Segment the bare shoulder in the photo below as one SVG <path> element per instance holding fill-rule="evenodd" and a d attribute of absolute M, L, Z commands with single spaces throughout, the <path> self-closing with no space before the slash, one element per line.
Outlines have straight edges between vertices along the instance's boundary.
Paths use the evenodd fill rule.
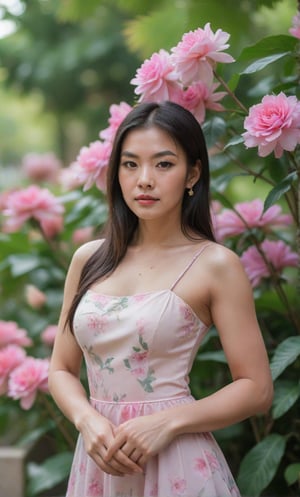
<path fill-rule="evenodd" d="M 238 255 L 230 249 L 220 244 L 212 242 L 206 249 L 203 253 L 203 261 L 205 265 L 206 270 L 212 278 L 217 277 L 219 281 L 221 277 L 226 280 L 231 278 L 235 276 L 239 276 L 243 278 L 247 278 L 244 268 Z M 201 263 L 199 260 L 199 264 Z"/>
<path fill-rule="evenodd" d="M 93 240 L 86 243 L 82 245 L 74 252 L 73 257 L 73 261 L 77 264 L 79 264 L 84 265 L 87 260 L 94 254 L 97 249 L 101 246 L 104 241 L 103 239 L 99 240 Z"/>

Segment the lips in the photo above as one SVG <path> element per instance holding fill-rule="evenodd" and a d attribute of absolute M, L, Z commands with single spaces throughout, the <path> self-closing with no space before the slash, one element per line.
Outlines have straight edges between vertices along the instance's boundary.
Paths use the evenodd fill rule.
<path fill-rule="evenodd" d="M 137 195 L 136 200 L 143 200 L 156 201 L 159 199 L 154 197 L 153 197 L 149 195 L 145 195 L 143 194 L 138 196 Z"/>

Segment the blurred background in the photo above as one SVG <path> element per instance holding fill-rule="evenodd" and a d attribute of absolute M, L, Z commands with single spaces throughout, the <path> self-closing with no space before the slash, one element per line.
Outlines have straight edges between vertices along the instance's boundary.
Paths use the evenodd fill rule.
<path fill-rule="evenodd" d="M 234 0 L 212 0 L 206 1 L 196 0 L 88 0 L 0 0 L 0 184 L 2 189 L 18 182 L 18 174 L 23 155 L 30 153 L 54 152 L 66 167 L 74 161 L 81 147 L 98 138 L 99 130 L 107 126 L 109 104 L 125 101 L 132 104 L 135 95 L 130 81 L 143 60 L 161 48 L 169 49 L 177 43 L 184 32 L 202 26 L 209 21 L 213 30 L 220 28 L 230 34 L 230 53 L 237 58 L 243 47 L 255 42 L 268 34 L 287 33 L 297 6 L 296 0 L 245 0 L 238 2 Z"/>

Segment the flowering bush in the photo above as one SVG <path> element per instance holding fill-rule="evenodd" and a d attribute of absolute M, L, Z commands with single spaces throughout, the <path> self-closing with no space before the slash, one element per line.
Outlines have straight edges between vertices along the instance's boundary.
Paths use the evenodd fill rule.
<path fill-rule="evenodd" d="M 226 52 L 230 35 L 219 29 L 214 33 L 209 24 L 183 35 L 179 43 L 168 52 L 162 49 L 143 62 L 132 81 L 139 102 L 169 99 L 181 104 L 193 113 L 203 127 L 210 153 L 213 198 L 212 211 L 217 239 L 238 253 L 252 284 L 260 323 L 270 356 L 275 392 L 273 407 L 268 415 L 255 417 L 248 421 L 237 426 L 235 434 L 229 429 L 217 435 L 230 455 L 242 493 L 258 497 L 264 491 L 286 495 L 288 485 L 292 496 L 299 488 L 300 456 L 299 415 L 297 411 L 300 395 L 299 381 L 300 323 L 297 301 L 297 286 L 300 282 L 296 268 L 299 263 L 300 239 L 294 239 L 299 226 L 299 182 L 300 103 L 296 96 L 298 78 L 296 61 L 299 56 L 299 14 L 294 20 L 289 35 L 272 36 L 244 49 L 236 62 L 245 68 L 234 74 L 228 84 L 218 73 L 218 64 L 233 64 L 234 58 Z M 10 283 L 0 289 L 5 294 L 0 325 L 0 393 L 9 413 L 18 414 L 21 407 L 28 415 L 28 426 L 35 427 L 36 438 L 42 434 L 37 428 L 46 415 L 55 421 L 43 430 L 56 441 L 55 450 L 65 451 L 67 461 L 76 436 L 48 396 L 46 384 L 48 361 L 55 333 L 67 264 L 76 245 L 92 238 L 106 220 L 105 178 L 113 137 L 120 123 L 132 108 L 130 104 L 123 102 L 111 106 L 108 127 L 99 131 L 99 139 L 82 148 L 69 168 L 55 173 L 56 196 L 48 189 L 33 185 L 10 192 L 3 192 L 0 201 L 2 213 L 1 253 L 0 268 L 3 282 Z M 217 340 L 216 330 L 212 329 L 197 359 L 191 375 L 191 386 L 196 396 L 211 392 L 229 379 L 224 357 Z M 254 199 L 233 204 L 229 200 L 230 182 L 242 179 L 253 178 Z M 264 70 L 267 74 L 259 79 L 269 94 L 255 93 L 261 101 L 254 101 L 247 89 L 255 84 L 257 72 Z M 61 458 L 57 457 L 55 466 L 52 458 L 53 485 L 68 474 L 61 472 Z M 29 466 L 29 481 L 36 481 L 39 475 L 37 467 Z M 278 67 L 275 80 L 268 74 L 268 65 L 276 63 Z M 233 448 L 226 442 L 227 438 L 244 442 Z M 51 484 L 40 480 L 35 489 L 42 490 Z M 252 84 L 238 86 L 245 74 Z M 283 63 L 286 56 L 295 61 L 286 68 Z M 259 197 L 259 192 L 266 197 L 264 201 Z M 35 178 L 42 178 L 35 171 Z"/>

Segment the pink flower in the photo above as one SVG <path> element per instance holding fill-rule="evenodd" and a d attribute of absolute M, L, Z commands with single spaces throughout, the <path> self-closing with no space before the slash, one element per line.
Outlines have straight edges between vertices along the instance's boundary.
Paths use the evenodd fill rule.
<path fill-rule="evenodd" d="M 211 29 L 208 22 L 203 29 L 199 28 L 184 34 L 177 46 L 171 49 L 172 54 L 171 58 L 176 70 L 179 74 L 183 84 L 188 85 L 200 80 L 208 84 L 212 79 L 213 75 L 213 69 L 217 62 L 230 63 L 235 60 L 228 54 L 222 52 L 230 46 L 226 43 L 231 35 L 219 29 L 214 33 Z"/>
<path fill-rule="evenodd" d="M 172 493 L 174 495 L 184 495 L 186 491 L 187 485 L 186 480 L 179 477 L 173 478 L 175 479 L 170 480 Z"/>
<path fill-rule="evenodd" d="M 272 241 L 265 239 L 261 245 L 261 249 L 265 255 L 266 259 L 273 267 L 276 272 L 280 273 L 286 267 L 296 267 L 299 262 L 299 257 L 297 253 L 293 252 L 289 246 L 281 240 L 277 241 Z M 271 271 L 261 254 L 255 246 L 251 246 L 241 255 L 241 260 L 252 286 L 254 287 L 258 286 L 263 278 L 267 278 L 271 275 Z"/>
<path fill-rule="evenodd" d="M 266 95 L 259 104 L 253 106 L 249 109 L 249 113 L 244 122 L 244 126 L 247 131 L 243 135 L 246 147 L 254 147 L 258 146 L 258 152 L 259 156 L 264 157 L 274 151 L 275 158 L 280 158 L 284 150 L 293 151 L 300 142 L 300 103 L 295 96 L 286 96 L 282 91 L 277 95 Z"/>
<path fill-rule="evenodd" d="M 79 180 L 84 186 L 83 190 L 85 191 L 91 188 L 94 182 L 99 190 L 105 191 L 106 187 L 106 175 L 112 147 L 110 142 L 95 141 L 90 144 L 89 147 L 83 147 L 80 152 L 76 160 L 77 166 L 77 175 Z"/>
<path fill-rule="evenodd" d="M 131 84 L 136 85 L 135 94 L 140 95 L 139 102 L 172 100 L 172 93 L 178 85 L 177 80 L 177 75 L 172 64 L 170 54 L 162 49 L 157 53 L 153 54 L 150 59 L 146 59 L 142 65 L 137 71 L 135 78 L 131 79 Z"/>
<path fill-rule="evenodd" d="M 9 374 L 18 366 L 22 363 L 26 356 L 25 351 L 20 347 L 16 345 L 9 345 L 0 349 L 0 395 L 6 393 L 7 389 L 7 383 Z"/>
<path fill-rule="evenodd" d="M 52 153 L 36 154 L 38 153 L 31 153 L 24 156 L 22 163 L 22 167 L 26 175 L 32 180 L 37 182 L 44 181 L 54 182 L 57 180 L 58 174 L 62 165 L 56 156 Z"/>
<path fill-rule="evenodd" d="M 30 409 L 34 402 L 38 391 L 48 392 L 48 381 L 49 359 L 36 359 L 32 357 L 28 357 L 15 369 L 14 369 L 10 376 L 8 384 L 8 396 L 14 399 L 21 399 L 21 407 L 26 410 Z"/>
<path fill-rule="evenodd" d="M 299 39 L 300 39 L 300 12 L 295 16 L 293 18 L 293 24 L 291 28 L 289 30 L 290 34 L 291 34 L 295 37 Z"/>
<path fill-rule="evenodd" d="M 288 214 L 281 214 L 282 210 L 279 205 L 273 205 L 264 212 L 263 211 L 263 202 L 259 199 L 255 199 L 249 202 L 239 203 L 235 205 L 236 212 L 229 209 L 225 209 L 221 212 L 215 215 L 215 223 L 218 240 L 222 240 L 227 237 L 242 234 L 246 229 L 256 228 L 254 227 L 261 228 L 267 231 L 271 228 L 277 226 L 285 226 L 292 223 L 292 217 Z"/>
<path fill-rule="evenodd" d="M 139 409 L 137 405 L 129 404 L 123 407 L 121 411 L 121 423 L 122 423 L 129 420 L 130 419 L 135 418 L 138 414 Z"/>
<path fill-rule="evenodd" d="M 204 458 L 196 458 L 195 461 L 195 467 L 194 465 L 195 470 L 201 473 L 204 477 L 204 478 L 208 478 L 209 474 L 209 468 L 207 462 Z"/>
<path fill-rule="evenodd" d="M 45 328 L 41 335 L 42 342 L 47 345 L 52 346 L 54 343 L 55 338 L 58 330 L 58 326 L 56 325 L 50 325 Z"/>
<path fill-rule="evenodd" d="M 92 226 L 89 226 L 85 227 L 79 228 L 75 230 L 74 231 L 72 235 L 72 240 L 74 244 L 79 245 L 80 245 L 89 241 L 92 240 L 94 231 L 94 227 Z"/>
<path fill-rule="evenodd" d="M 32 185 L 27 188 L 19 191 L 12 192 L 8 197 L 6 203 L 6 209 L 4 209 L 3 214 L 9 218 L 5 223 L 5 230 L 11 232 L 19 230 L 24 223 L 31 218 L 32 218 L 38 221 L 42 227 L 47 225 L 47 223 L 59 220 L 60 223 L 64 208 L 59 200 L 47 189 L 42 189 L 34 185 Z M 61 224 L 59 228 L 63 228 Z"/>
<path fill-rule="evenodd" d="M 28 346 L 32 345 L 32 341 L 27 335 L 26 330 L 19 328 L 15 322 L 11 321 L 0 321 L 0 348 L 10 344 L 13 344 L 21 346 Z"/>
<path fill-rule="evenodd" d="M 185 90 L 178 91 L 173 101 L 174 101 L 188 110 L 193 114 L 200 124 L 204 122 L 206 113 L 206 109 L 210 109 L 218 111 L 224 110 L 224 107 L 220 104 L 216 102 L 226 96 L 226 92 L 221 92 L 213 93 L 215 89 L 220 85 L 216 83 L 212 83 L 209 87 L 203 82 L 201 81 L 190 86 Z"/>
<path fill-rule="evenodd" d="M 69 191 L 78 188 L 82 184 L 78 176 L 78 172 L 79 168 L 77 163 L 73 162 L 68 167 L 61 170 L 58 179 L 59 183 L 64 191 Z"/>
<path fill-rule="evenodd" d="M 100 138 L 107 141 L 112 142 L 114 139 L 117 130 L 120 125 L 124 119 L 132 109 L 130 105 L 122 101 L 119 105 L 114 104 L 110 106 L 110 117 L 108 121 L 109 123 L 109 127 L 103 130 L 99 134 Z"/>
<path fill-rule="evenodd" d="M 26 285 L 25 292 L 25 297 L 28 304 L 33 308 L 37 309 L 43 306 L 45 303 L 47 299 L 46 295 L 36 287 L 33 285 Z"/>

